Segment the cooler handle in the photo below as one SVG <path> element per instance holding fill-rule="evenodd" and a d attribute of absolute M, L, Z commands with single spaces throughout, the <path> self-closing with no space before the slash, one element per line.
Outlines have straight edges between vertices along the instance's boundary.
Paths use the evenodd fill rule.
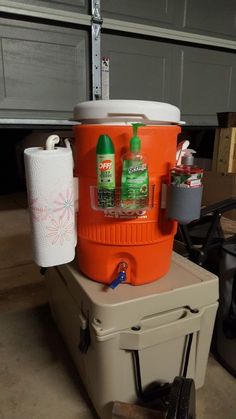
<path fill-rule="evenodd" d="M 171 121 L 158 121 L 151 119 L 146 115 L 145 114 L 133 113 L 127 113 L 117 112 L 113 113 L 108 112 L 107 115 L 108 118 L 114 118 L 114 117 L 118 119 L 128 119 L 130 123 L 130 121 L 138 121 L 136 120 L 144 121 L 146 124 L 149 120 L 151 122 L 155 122 L 159 124 L 163 123 L 164 124 L 176 125 L 176 124 L 180 125 L 184 125 L 187 123 L 184 121 L 173 122 Z"/>
<path fill-rule="evenodd" d="M 126 118 L 128 118 L 132 120 L 132 117 L 135 121 L 136 119 L 145 120 L 149 120 L 149 118 L 144 114 L 124 113 L 121 112 L 117 113 L 108 113 L 108 117 Z"/>
<path fill-rule="evenodd" d="M 165 396 L 170 392 L 171 388 L 171 384 L 167 382 L 162 384 L 157 384 L 151 391 L 145 392 L 143 390 L 142 382 L 141 369 L 139 355 L 139 350 L 133 350 L 132 352 L 133 358 L 134 368 L 136 383 L 136 389 L 137 395 L 139 399 L 145 401 L 149 401 Z M 192 345 L 193 337 L 193 333 L 186 336 L 187 341 L 186 346 L 186 350 L 184 356 L 183 372 L 181 377 L 186 378 L 188 369 L 189 361 Z"/>
<path fill-rule="evenodd" d="M 205 308 L 197 309 L 193 309 L 186 307 L 185 315 L 184 317 L 166 324 L 159 325 L 151 328 L 141 324 L 137 326 L 132 327 L 131 329 L 122 331 L 120 334 L 120 341 L 119 348 L 126 350 L 141 350 L 177 337 L 184 336 L 191 334 L 200 330 L 200 324 L 202 315 L 204 314 Z"/>

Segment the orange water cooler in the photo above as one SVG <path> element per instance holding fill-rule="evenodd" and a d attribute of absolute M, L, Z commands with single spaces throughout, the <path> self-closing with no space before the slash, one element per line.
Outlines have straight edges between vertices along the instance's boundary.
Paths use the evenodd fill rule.
<path fill-rule="evenodd" d="M 88 277 L 96 281 L 109 284 L 117 277 L 120 267 L 124 263 L 126 267 L 125 282 L 135 285 L 140 285 L 155 281 L 167 273 L 170 265 L 174 235 L 176 231 L 176 222 L 167 219 L 165 205 L 162 205 L 162 185 L 167 181 L 170 168 L 175 165 L 176 155 L 177 137 L 181 130 L 180 111 L 174 106 L 163 103 L 155 102 L 120 100 L 81 102 L 74 108 L 74 118 L 80 123 L 74 127 L 75 133 L 75 175 L 79 180 L 79 204 L 77 224 L 78 232 L 77 259 L 80 270 Z M 141 150 L 148 158 L 149 186 L 149 194 L 148 203 L 146 209 L 129 210 L 120 208 L 119 196 L 122 168 L 122 156 L 128 151 L 130 139 L 132 135 L 132 123 L 138 122 L 146 124 L 138 128 L 138 134 L 141 140 Z M 112 140 L 115 150 L 116 194 L 116 204 L 114 208 L 102 208 L 97 207 L 96 194 L 97 177 L 96 170 L 96 147 L 99 136 L 104 134 L 108 135 Z"/>

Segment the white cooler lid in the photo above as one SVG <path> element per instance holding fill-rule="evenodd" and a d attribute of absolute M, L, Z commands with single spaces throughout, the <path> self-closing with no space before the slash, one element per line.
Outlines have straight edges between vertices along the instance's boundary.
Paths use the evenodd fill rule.
<path fill-rule="evenodd" d="M 72 264 L 61 265 L 56 268 L 60 273 L 67 284 L 69 292 L 78 305 L 78 311 L 83 307 L 84 312 L 89 314 L 90 321 L 93 322 L 93 319 L 99 319 L 102 329 L 99 334 L 103 335 L 135 325 L 140 319 L 172 310 L 178 309 L 182 307 L 189 306 L 193 309 L 198 309 L 214 303 L 218 300 L 218 277 L 174 252 L 173 251 L 170 270 L 164 277 L 150 284 L 138 286 L 134 286 L 127 284 L 121 284 L 114 291 L 105 285 L 88 279 L 77 270 L 77 267 Z"/>
<path fill-rule="evenodd" d="M 90 101 L 77 104 L 74 108 L 74 120 L 78 121 L 84 124 L 128 124 L 134 122 L 140 122 L 149 125 L 159 125 L 180 124 L 184 124 L 180 119 L 180 111 L 177 107 L 170 104 L 152 101 L 130 100 L 101 100 L 97 101 Z"/>

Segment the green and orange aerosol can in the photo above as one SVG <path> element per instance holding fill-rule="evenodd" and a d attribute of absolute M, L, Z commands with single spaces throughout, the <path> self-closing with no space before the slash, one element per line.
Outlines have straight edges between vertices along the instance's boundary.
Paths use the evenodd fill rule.
<path fill-rule="evenodd" d="M 102 135 L 99 136 L 96 148 L 96 154 L 97 176 L 97 191 L 98 207 L 106 209 L 109 208 L 113 208 L 115 205 L 115 152 L 113 143 L 111 139 L 108 135 Z"/>

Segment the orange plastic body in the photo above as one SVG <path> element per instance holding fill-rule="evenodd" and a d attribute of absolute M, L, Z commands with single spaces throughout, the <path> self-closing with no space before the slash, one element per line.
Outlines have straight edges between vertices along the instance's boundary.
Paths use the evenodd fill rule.
<path fill-rule="evenodd" d="M 167 219 L 165 209 L 161 209 L 161 185 L 167 179 L 170 167 L 175 165 L 176 156 L 177 136 L 180 131 L 180 126 L 150 126 L 140 127 L 138 132 L 142 146 L 141 152 L 148 157 L 149 183 L 154 186 L 154 207 L 147 211 L 131 211 L 127 214 L 118 214 L 113 211 L 97 211 L 91 208 L 90 186 L 97 184 L 96 172 L 96 146 L 98 138 L 102 133 L 111 136 L 115 148 L 116 170 L 116 185 L 120 186 L 122 166 L 122 157 L 129 149 L 129 142 L 132 135 L 132 126 L 94 125 L 79 125 L 74 127 L 75 133 L 75 174 L 79 179 L 78 237 L 77 256 L 80 270 L 91 279 L 107 284 L 111 283 L 117 275 L 118 264 L 123 261 L 128 263 L 127 276 L 127 282 L 135 285 L 139 285 L 155 281 L 168 272 L 170 264 L 174 236 L 176 232 L 176 222 Z"/>

